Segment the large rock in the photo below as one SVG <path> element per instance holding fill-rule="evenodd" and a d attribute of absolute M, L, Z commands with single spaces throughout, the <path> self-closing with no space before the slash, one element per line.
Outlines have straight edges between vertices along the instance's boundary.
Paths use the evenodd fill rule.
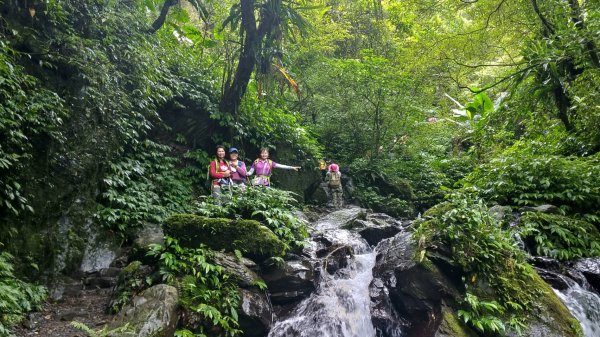
<path fill-rule="evenodd" d="M 240 328 L 243 332 L 243 336 L 248 337 L 260 337 L 265 336 L 270 329 L 273 317 L 272 307 L 264 291 L 261 291 L 257 289 L 240 289 L 240 309 L 238 313 Z"/>
<path fill-rule="evenodd" d="M 557 206 L 546 204 L 534 207 L 528 206 L 523 207 L 522 210 L 524 212 L 539 212 L 549 214 L 560 214 L 560 210 Z"/>
<path fill-rule="evenodd" d="M 115 332 L 109 335 L 113 337 L 168 337 L 173 336 L 175 329 L 177 325 L 178 317 L 177 309 L 178 305 L 178 293 L 176 288 L 168 285 L 160 284 L 147 289 L 135 297 L 133 299 L 131 304 L 124 307 L 117 315 L 109 325 L 110 330 L 116 329 L 127 325 L 126 331 L 122 332 Z"/>
<path fill-rule="evenodd" d="M 593 258 L 584 258 L 577 261 L 573 264 L 573 268 L 582 273 L 586 278 L 589 284 L 600 294 L 600 257 L 595 257 Z"/>
<path fill-rule="evenodd" d="M 154 244 L 164 245 L 164 232 L 159 224 L 149 223 L 144 223 L 141 228 L 137 229 L 132 233 L 130 238 L 133 243 L 133 248 L 134 252 L 140 252 L 144 253 L 149 250 L 150 246 Z"/>
<path fill-rule="evenodd" d="M 415 258 L 415 248 L 411 238 L 411 233 L 402 232 L 392 238 L 382 241 L 378 248 L 377 262 L 374 268 L 374 277 L 381 279 L 389 293 L 393 307 L 399 315 L 409 320 L 412 324 L 408 330 L 408 335 L 421 336 L 434 336 L 443 320 L 442 309 L 442 304 L 446 298 L 451 301 L 460 296 L 459 292 L 449 279 L 432 263 L 416 263 Z M 384 331 L 389 327 L 375 327 Z M 376 286 L 373 282 L 371 288 Z"/>
<path fill-rule="evenodd" d="M 352 222 L 345 225 L 344 228 L 358 232 L 371 246 L 377 245 L 381 240 L 392 237 L 402 230 L 403 226 L 402 221 L 381 213 L 377 213 L 373 214 L 368 214 L 365 220 L 357 219 Z"/>
<path fill-rule="evenodd" d="M 292 261 L 286 261 L 282 267 L 274 266 L 265 269 L 261 275 L 266 283 L 268 287 L 271 299 L 274 304 L 284 304 L 294 302 L 302 299 L 306 297 L 315 290 L 315 286 L 314 282 L 315 276 L 314 268 L 310 262 L 306 260 L 296 260 Z"/>
<path fill-rule="evenodd" d="M 215 252 L 214 259 L 214 263 L 224 268 L 226 272 L 234 276 L 237 282 L 237 284 L 243 288 L 250 288 L 255 286 L 260 279 L 257 274 L 258 266 L 251 260 L 244 258 L 239 259 L 233 255 L 220 252 Z"/>
<path fill-rule="evenodd" d="M 543 294 L 537 298 L 538 304 L 527 323 L 527 328 L 523 330 L 521 336 L 536 337 L 572 337 L 579 336 L 580 327 L 579 323 L 555 294 L 551 287 L 536 273 L 530 281 L 531 287 L 541 290 Z M 519 335 L 513 333 L 508 336 L 515 337 Z"/>
<path fill-rule="evenodd" d="M 371 300 L 371 317 L 374 328 L 375 328 L 377 337 L 402 337 L 409 326 L 409 322 L 405 319 L 401 317 L 392 305 L 388 288 L 386 287 L 381 279 L 377 278 L 374 278 L 371 283 L 369 289 Z"/>
<path fill-rule="evenodd" d="M 285 247 L 282 241 L 280 241 L 270 229 L 253 220 L 234 220 L 222 218 L 209 218 L 188 214 L 181 214 L 170 217 L 167 221 L 164 228 L 164 233 L 177 239 L 181 245 L 194 248 L 202 244 L 206 245 L 215 250 L 219 250 L 223 249 L 230 252 L 238 249 L 251 258 L 260 261 L 273 256 L 279 256 L 283 255 Z"/>
<path fill-rule="evenodd" d="M 416 260 L 415 247 L 410 233 L 401 232 L 394 237 L 382 241 L 377 249 L 377 261 L 373 271 L 374 279 L 370 286 L 374 311 L 374 323 L 379 331 L 386 331 L 392 328 L 389 317 L 397 315 L 410 321 L 410 326 L 406 330 L 406 335 L 428 337 L 471 336 L 477 334 L 459 320 L 456 314 L 458 306 L 464 295 L 464 291 L 460 277 L 460 268 L 454 266 L 447 252 L 442 249 L 432 252 L 421 262 Z M 530 286 L 543 291 L 543 295 L 538 297 L 539 309 L 533 312 L 523 335 L 527 336 L 562 337 L 577 335 L 576 327 L 577 323 L 549 286 L 535 273 Z M 391 307 L 378 295 L 385 291 L 389 293 Z M 392 336 L 387 333 L 380 336 Z"/>
<path fill-rule="evenodd" d="M 87 273 L 97 272 L 103 269 L 109 268 L 111 264 L 119 254 L 119 241 L 115 236 L 115 234 L 108 231 L 100 230 L 95 224 L 90 221 L 85 224 L 84 228 L 87 233 L 83 253 L 80 269 L 82 272 Z"/>

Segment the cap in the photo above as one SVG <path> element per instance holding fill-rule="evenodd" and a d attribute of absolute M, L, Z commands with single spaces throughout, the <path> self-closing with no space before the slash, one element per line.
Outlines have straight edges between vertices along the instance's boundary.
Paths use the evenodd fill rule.
<path fill-rule="evenodd" d="M 238 153 L 238 149 L 234 147 L 232 147 L 229 149 L 229 153 L 234 153 L 232 152 Z"/>

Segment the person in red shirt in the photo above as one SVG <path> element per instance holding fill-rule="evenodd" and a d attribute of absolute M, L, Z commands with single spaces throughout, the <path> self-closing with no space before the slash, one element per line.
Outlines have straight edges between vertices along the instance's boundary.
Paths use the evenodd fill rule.
<path fill-rule="evenodd" d="M 210 162 L 210 166 L 209 173 L 212 180 L 211 188 L 212 196 L 216 198 L 220 197 L 223 187 L 229 187 L 231 183 L 231 170 L 230 166 L 228 162 L 225 158 L 226 151 L 224 146 L 218 145 L 216 148 L 216 158 Z"/>

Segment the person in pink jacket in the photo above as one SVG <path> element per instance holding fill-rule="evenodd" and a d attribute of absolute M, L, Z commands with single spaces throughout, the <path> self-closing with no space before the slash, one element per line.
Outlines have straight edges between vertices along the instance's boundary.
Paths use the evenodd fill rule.
<path fill-rule="evenodd" d="M 255 176 L 251 183 L 255 186 L 270 186 L 270 178 L 273 168 L 277 168 L 297 171 L 302 167 L 298 166 L 290 166 L 277 163 L 269 159 L 269 152 L 268 148 L 261 148 L 259 158 L 254 161 L 248 173 L 249 176 L 255 174 Z"/>
<path fill-rule="evenodd" d="M 225 147 L 219 144 L 216 148 L 216 158 L 210 162 L 209 171 L 211 182 L 211 191 L 213 197 L 217 198 L 221 195 L 222 187 L 227 187 L 230 183 L 231 169 L 228 162 L 225 158 Z"/>

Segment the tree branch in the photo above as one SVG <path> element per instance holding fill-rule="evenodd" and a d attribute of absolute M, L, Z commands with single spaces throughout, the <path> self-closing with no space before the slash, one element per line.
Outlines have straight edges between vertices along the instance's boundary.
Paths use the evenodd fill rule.
<path fill-rule="evenodd" d="M 158 31 L 163 25 L 165 21 L 170 8 L 175 5 L 179 3 L 179 0 L 166 0 L 162 8 L 159 16 L 153 23 L 150 30 L 149 31 L 150 33 L 154 33 Z"/>

